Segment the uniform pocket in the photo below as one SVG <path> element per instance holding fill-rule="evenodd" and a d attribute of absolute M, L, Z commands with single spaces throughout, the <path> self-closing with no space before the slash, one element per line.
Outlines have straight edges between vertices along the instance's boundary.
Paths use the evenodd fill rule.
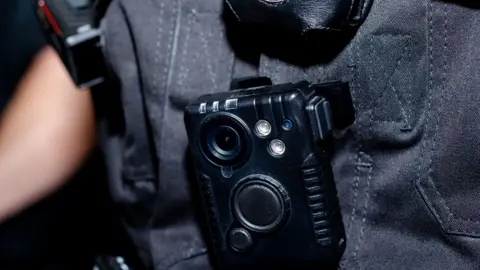
<path fill-rule="evenodd" d="M 466 14 L 475 11 L 451 12 L 456 6 L 430 4 L 429 9 L 429 38 L 428 42 L 429 66 L 429 93 L 426 105 L 427 123 L 425 128 L 426 142 L 423 154 L 425 163 L 429 164 L 421 174 L 417 183 L 417 187 L 430 211 L 443 229 L 448 234 L 456 234 L 475 237 L 480 237 L 480 136 L 479 130 L 480 124 L 480 109 L 478 105 L 480 101 L 480 92 L 478 87 L 480 80 L 478 76 L 480 72 L 478 50 L 474 44 L 480 43 L 479 26 L 474 22 L 478 14 Z"/>
<path fill-rule="evenodd" d="M 480 237 L 480 145 L 479 130 L 480 124 L 478 103 L 480 99 L 480 93 L 469 86 L 462 89 L 450 86 L 443 94 L 441 98 L 443 102 L 432 101 L 431 121 L 435 123 L 430 128 L 435 132 L 429 140 L 428 148 L 423 151 L 425 155 L 431 155 L 431 157 L 425 157 L 430 164 L 417 183 L 420 192 L 433 215 L 446 233 Z"/>

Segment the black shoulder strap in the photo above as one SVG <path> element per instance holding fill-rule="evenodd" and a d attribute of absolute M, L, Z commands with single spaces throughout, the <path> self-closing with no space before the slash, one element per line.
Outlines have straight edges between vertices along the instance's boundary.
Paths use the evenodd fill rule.
<path fill-rule="evenodd" d="M 111 0 L 94 0 L 94 18 L 96 23 L 99 24 L 102 19 L 105 15 L 107 9 L 111 2 Z"/>

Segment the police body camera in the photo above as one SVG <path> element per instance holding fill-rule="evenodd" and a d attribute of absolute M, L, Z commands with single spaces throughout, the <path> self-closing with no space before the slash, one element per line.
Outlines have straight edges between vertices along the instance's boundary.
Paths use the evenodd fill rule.
<path fill-rule="evenodd" d="M 186 107 L 185 122 L 198 180 L 198 191 L 203 199 L 203 206 L 208 222 L 213 253 L 220 269 L 308 269 L 320 266 L 324 269 L 335 268 L 344 252 L 346 241 L 331 165 L 332 128 L 346 128 L 354 121 L 354 113 L 348 84 L 340 82 L 312 85 L 307 82 L 272 85 L 269 78 L 253 78 L 232 82 L 234 91 L 201 96 Z"/>

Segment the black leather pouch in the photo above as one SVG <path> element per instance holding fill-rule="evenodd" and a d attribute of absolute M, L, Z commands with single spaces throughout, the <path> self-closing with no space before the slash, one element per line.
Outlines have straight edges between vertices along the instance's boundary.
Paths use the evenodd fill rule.
<path fill-rule="evenodd" d="M 264 53 L 271 54 L 276 57 L 302 65 L 310 65 L 331 60 L 349 41 L 354 35 L 357 29 L 366 18 L 374 0 L 225 0 L 226 10 L 237 23 L 243 31 L 234 30 L 233 39 L 241 40 L 241 47 L 256 46 Z"/>
<path fill-rule="evenodd" d="M 303 34 L 312 30 L 335 31 L 351 30 L 353 28 L 357 28 L 366 17 L 372 4 L 373 0 L 226 0 L 228 6 L 233 12 L 239 21 L 250 24 L 260 24 L 266 26 L 272 26 L 296 33 Z"/>

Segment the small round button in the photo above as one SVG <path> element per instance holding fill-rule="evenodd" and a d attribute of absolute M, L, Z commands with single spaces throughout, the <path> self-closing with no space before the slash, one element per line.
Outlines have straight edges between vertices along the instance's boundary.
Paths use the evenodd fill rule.
<path fill-rule="evenodd" d="M 293 123 L 289 120 L 287 119 L 283 121 L 282 128 L 287 131 L 291 130 L 293 126 Z"/>
<path fill-rule="evenodd" d="M 229 241 L 230 247 L 234 250 L 238 252 L 243 252 L 247 250 L 253 243 L 252 239 L 249 233 L 249 232 L 242 228 L 238 228 L 232 230 L 229 235 Z"/>

